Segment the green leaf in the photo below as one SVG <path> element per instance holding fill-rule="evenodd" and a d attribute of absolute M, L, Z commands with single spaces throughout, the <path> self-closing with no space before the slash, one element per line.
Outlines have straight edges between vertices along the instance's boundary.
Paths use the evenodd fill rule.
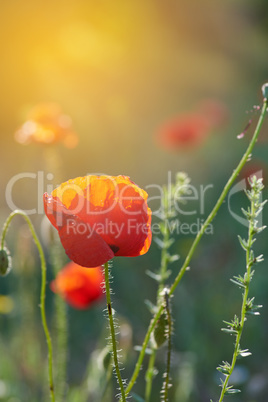
<path fill-rule="evenodd" d="M 231 329 L 227 328 L 221 328 L 221 331 L 225 332 L 231 335 L 237 335 L 238 331 L 230 328 Z"/>
<path fill-rule="evenodd" d="M 228 367 L 225 366 L 221 366 L 221 365 L 215 369 L 219 370 L 218 371 L 225 375 L 229 375 L 230 373 L 230 371 Z"/>
<path fill-rule="evenodd" d="M 237 389 L 230 388 L 226 390 L 225 394 L 228 395 L 228 394 L 231 395 L 232 394 L 236 394 L 241 392 L 241 390 Z"/>
<path fill-rule="evenodd" d="M 157 237 L 153 237 L 154 240 L 157 245 L 162 249 L 166 246 L 165 245 L 163 241 L 159 238 Z"/>
<path fill-rule="evenodd" d="M 167 248 L 171 247 L 171 246 L 175 241 L 176 240 L 172 238 L 170 239 L 165 243 L 165 247 Z"/>
<path fill-rule="evenodd" d="M 248 248 L 248 244 L 246 240 L 241 238 L 241 237 L 239 234 L 238 237 L 241 247 L 242 247 L 246 252 Z"/>
<path fill-rule="evenodd" d="M 263 255 L 264 254 L 261 254 L 255 258 L 255 262 L 258 263 L 263 261 L 264 260 Z"/>
<path fill-rule="evenodd" d="M 167 270 L 163 275 L 163 278 L 161 279 L 165 280 L 169 278 L 172 272 L 171 270 Z"/>
<path fill-rule="evenodd" d="M 161 275 L 155 273 L 149 270 L 146 270 L 145 273 L 150 277 L 156 281 L 159 282 L 161 281 Z"/>
<path fill-rule="evenodd" d="M 154 305 L 150 300 L 146 299 L 144 302 L 147 307 L 152 314 L 155 314 L 157 310 L 157 306 Z"/>
<path fill-rule="evenodd" d="M 251 218 L 251 212 L 249 208 L 248 208 L 247 212 L 244 208 L 241 208 L 242 213 L 246 216 L 247 220 L 250 220 Z"/>
<path fill-rule="evenodd" d="M 243 349 L 245 350 L 240 350 L 239 353 L 240 356 L 243 357 L 247 357 L 253 354 L 251 352 L 250 353 L 248 349 Z"/>
<path fill-rule="evenodd" d="M 258 310 L 264 306 L 260 305 L 255 305 L 253 304 L 254 300 L 254 296 L 253 298 L 247 300 L 245 308 L 246 310 L 246 314 L 255 315 L 260 315 L 259 311 Z"/>
<path fill-rule="evenodd" d="M 243 282 L 239 280 L 236 280 L 231 278 L 230 281 L 241 288 L 246 288 L 245 284 L 243 283 L 244 281 Z"/>
<path fill-rule="evenodd" d="M 174 262 L 178 260 L 179 260 L 180 256 L 176 254 L 169 256 L 168 259 L 170 263 Z"/>
<path fill-rule="evenodd" d="M 261 314 L 260 313 L 259 311 L 252 311 L 250 310 L 246 312 L 246 314 L 253 315 L 257 316 Z"/>

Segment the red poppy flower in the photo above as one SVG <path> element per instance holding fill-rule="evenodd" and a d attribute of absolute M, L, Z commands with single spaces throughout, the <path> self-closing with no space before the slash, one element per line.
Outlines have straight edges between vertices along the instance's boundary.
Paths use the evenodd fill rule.
<path fill-rule="evenodd" d="M 157 136 L 159 144 L 165 148 L 172 150 L 178 150 L 182 148 L 191 147 L 195 145 L 200 145 L 210 132 L 211 125 L 208 118 L 198 113 L 192 113 L 179 116 L 165 123 L 159 130 Z"/>
<path fill-rule="evenodd" d="M 19 128 L 15 134 L 15 137 L 18 142 L 24 144 L 28 144 L 32 142 L 43 144 L 53 144 L 62 141 L 67 148 L 74 148 L 77 144 L 78 140 L 77 135 L 72 128 L 72 121 L 70 117 L 62 112 L 60 106 L 54 103 L 38 104 L 28 113 L 27 119 L 23 125 Z"/>
<path fill-rule="evenodd" d="M 103 264 L 115 256 L 125 256 L 130 257 L 142 255 L 148 251 L 151 243 L 151 211 L 147 204 L 147 193 L 141 189 L 126 176 L 92 176 L 79 177 L 64 183 L 54 190 L 51 195 L 44 193 L 44 200 L 45 212 L 52 224 L 58 231 L 62 245 L 71 260 L 84 267 L 94 267 Z"/>
<path fill-rule="evenodd" d="M 51 282 L 50 286 L 53 292 L 57 293 L 72 306 L 78 309 L 86 309 L 95 301 L 101 298 L 103 295 L 102 285 L 104 280 L 101 267 L 97 267 L 93 269 L 89 269 L 82 267 L 71 261 L 58 273 L 55 280 Z"/>

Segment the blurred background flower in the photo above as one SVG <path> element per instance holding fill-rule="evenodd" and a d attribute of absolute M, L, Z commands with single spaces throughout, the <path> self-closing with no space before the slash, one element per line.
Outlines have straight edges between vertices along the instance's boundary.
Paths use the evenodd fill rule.
<path fill-rule="evenodd" d="M 84 268 L 73 262 L 70 262 L 58 273 L 56 278 L 51 282 L 50 286 L 53 292 L 58 293 L 62 297 L 73 307 L 79 309 L 85 309 L 90 307 L 92 303 L 100 299 L 104 295 L 103 288 L 103 280 L 104 280 L 101 267 L 91 268 Z"/>
<path fill-rule="evenodd" d="M 20 143 L 25 145 L 34 142 L 46 145 L 54 144 L 61 142 L 68 148 L 74 148 L 78 142 L 77 134 L 73 130 L 71 117 L 63 113 L 59 105 L 52 103 L 42 104 L 37 105 L 28 112 L 27 119 L 19 129 L 15 132 L 15 139 Z"/>
<path fill-rule="evenodd" d="M 210 133 L 211 129 L 211 125 L 209 119 L 205 116 L 195 113 L 189 114 L 181 115 L 166 123 L 160 128 L 157 137 L 158 142 L 160 146 L 166 149 L 175 151 L 182 150 L 186 148 L 192 148 L 202 144 Z"/>

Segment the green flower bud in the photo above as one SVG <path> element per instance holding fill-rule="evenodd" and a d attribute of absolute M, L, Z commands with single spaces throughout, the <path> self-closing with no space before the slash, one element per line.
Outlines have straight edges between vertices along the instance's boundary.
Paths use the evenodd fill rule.
<path fill-rule="evenodd" d="M 156 347 L 158 348 L 160 347 L 166 342 L 167 338 L 167 322 L 166 313 L 162 313 L 154 329 L 153 334 L 153 341 Z"/>
<path fill-rule="evenodd" d="M 11 260 L 8 251 L 5 249 L 1 249 L 0 252 L 0 275 L 3 276 L 7 275 L 11 268 Z"/>
<path fill-rule="evenodd" d="M 268 83 L 266 83 L 262 86 L 262 90 L 263 96 L 265 99 L 268 99 Z"/>

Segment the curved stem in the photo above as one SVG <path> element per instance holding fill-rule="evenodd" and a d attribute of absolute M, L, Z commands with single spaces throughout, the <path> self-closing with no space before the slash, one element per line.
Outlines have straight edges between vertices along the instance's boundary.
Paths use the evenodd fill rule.
<path fill-rule="evenodd" d="M 245 164 L 251 153 L 257 140 L 259 134 L 266 114 L 268 104 L 268 100 L 264 98 L 263 104 L 261 112 L 255 131 L 248 147 L 238 165 L 229 179 L 226 184 L 213 209 L 202 226 L 197 235 L 189 251 L 184 263 L 179 272 L 169 291 L 169 295 L 173 294 L 175 290 L 183 276 L 190 262 L 196 248 L 204 233 L 206 228 L 212 221 L 216 215 L 228 192 L 235 180 L 238 175 Z M 146 348 L 155 325 L 161 314 L 163 308 L 160 306 L 153 319 L 149 327 L 143 343 L 142 348 L 131 379 L 126 389 L 126 394 L 127 396 L 134 384 L 139 373 L 143 360 L 145 353 Z"/>
<path fill-rule="evenodd" d="M 44 253 L 40 242 L 30 219 L 27 214 L 19 210 L 14 210 L 8 217 L 4 225 L 1 238 L 1 248 L 3 248 L 6 235 L 9 226 L 12 220 L 16 215 L 20 215 L 24 218 L 27 223 L 33 237 L 35 243 L 38 249 L 39 254 L 41 263 L 41 268 L 42 276 L 41 281 L 40 304 L 41 315 L 42 323 L 47 343 L 48 351 L 48 373 L 49 379 L 50 395 L 53 402 L 55 402 L 55 397 L 53 377 L 53 364 L 52 343 L 46 319 L 45 304 L 46 280 L 46 263 Z"/>
<path fill-rule="evenodd" d="M 118 382 L 121 392 L 121 398 L 123 402 L 126 402 L 126 400 L 123 382 L 120 371 L 119 366 L 116 341 L 114 325 L 113 314 L 111 300 L 110 290 L 109 275 L 109 271 L 108 262 L 104 263 L 105 281 L 106 296 L 107 304 L 107 308 L 109 320 L 110 328 L 113 353 L 114 364 Z"/>

